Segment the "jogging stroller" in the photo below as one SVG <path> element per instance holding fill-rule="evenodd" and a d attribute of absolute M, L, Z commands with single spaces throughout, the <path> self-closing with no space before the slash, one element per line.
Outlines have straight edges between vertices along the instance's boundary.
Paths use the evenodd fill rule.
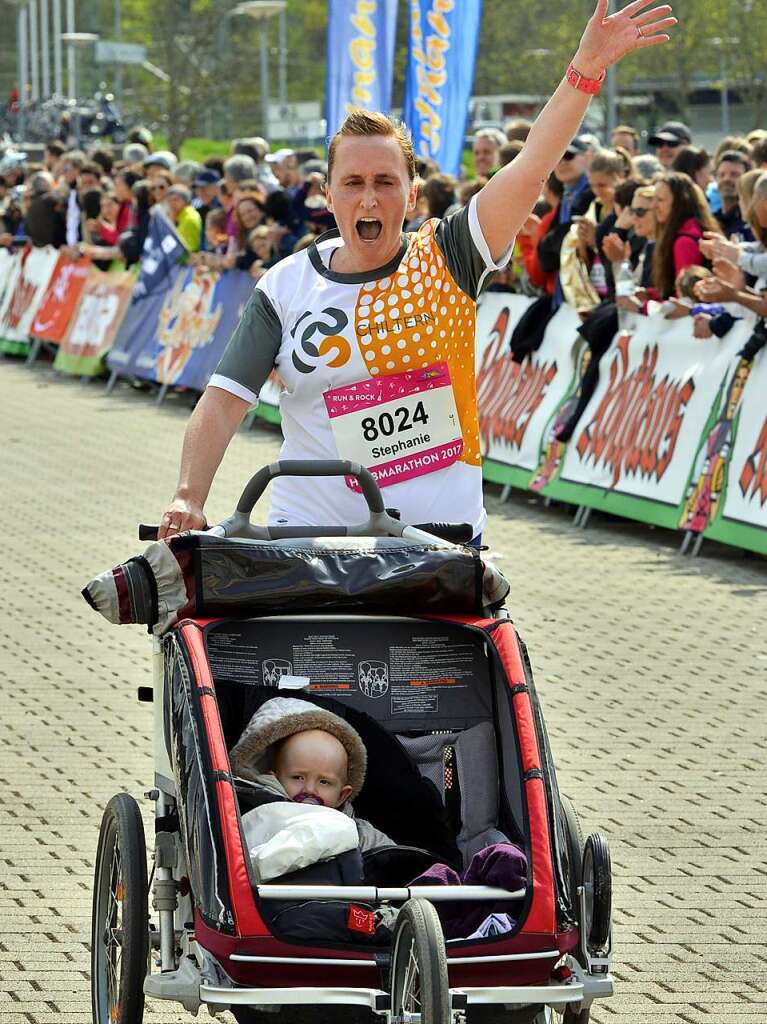
<path fill-rule="evenodd" d="M 233 515 L 217 527 L 150 544 L 143 555 L 99 576 L 82 593 L 112 622 L 143 622 L 153 635 L 154 687 L 139 689 L 139 699 L 154 702 L 154 782 L 155 832 L 149 881 L 142 817 L 134 797 L 121 792 L 106 805 L 98 841 L 92 916 L 92 999 L 94 1024 L 140 1024 L 145 996 L 181 1003 L 188 1011 L 233 1009 L 239 1021 L 266 1020 L 281 1007 L 345 1006 L 394 1024 L 445 1024 L 491 1018 L 541 1024 L 559 1013 L 568 1024 L 586 1024 L 593 1000 L 611 995 L 611 875 L 607 840 L 598 832 L 583 840 L 573 805 L 560 794 L 527 653 L 503 604 L 509 586 L 475 548 L 443 538 L 457 536 L 456 527 L 406 527 L 388 512 L 373 477 L 356 463 L 293 463 L 270 464 L 251 479 Z M 251 793 L 248 783 L 232 775 L 229 754 L 252 715 L 266 700 L 285 693 L 341 715 L 358 732 L 368 751 L 368 771 L 354 809 L 399 845 L 389 856 L 363 859 L 364 876 L 350 883 L 341 859 L 263 883 L 257 878 L 243 835 L 242 821 Z M 370 509 L 369 521 L 356 528 L 253 527 L 249 515 L 271 478 L 282 474 L 355 476 Z M 517 888 L 469 884 L 413 885 L 425 864 L 441 861 L 464 869 L 472 855 L 496 843 L 514 844 L 527 858 L 526 878 Z M 444 938 L 445 913 L 479 905 L 503 919 L 501 930 Z"/>

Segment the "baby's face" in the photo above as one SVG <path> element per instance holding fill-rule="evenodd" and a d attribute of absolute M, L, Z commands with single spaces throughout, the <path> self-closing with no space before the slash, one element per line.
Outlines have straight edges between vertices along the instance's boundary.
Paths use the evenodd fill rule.
<path fill-rule="evenodd" d="M 272 771 L 292 800 L 337 808 L 341 806 L 350 796 L 352 789 L 347 783 L 348 771 L 348 761 L 345 748 L 334 736 L 321 730 L 308 730 L 293 735 L 284 741 L 277 752 Z"/>

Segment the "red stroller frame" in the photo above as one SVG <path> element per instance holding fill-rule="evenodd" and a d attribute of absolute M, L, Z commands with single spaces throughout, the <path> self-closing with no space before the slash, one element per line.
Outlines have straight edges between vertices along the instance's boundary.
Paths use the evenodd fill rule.
<path fill-rule="evenodd" d="M 146 865 L 138 864 L 143 837 L 140 818 L 123 793 L 105 811 L 97 860 L 94 911 L 93 997 L 95 1023 L 140 1021 L 144 995 L 177 1001 L 194 1013 L 203 1002 L 212 1009 L 326 1004 L 362 1006 L 396 1024 L 450 1024 L 481 1003 L 516 1009 L 515 1021 L 549 1021 L 552 1007 L 573 1023 L 585 1024 L 592 1000 L 612 995 L 609 855 L 604 838 L 594 833 L 584 846 L 572 805 L 560 796 L 525 647 L 505 611 L 490 614 L 417 616 L 279 615 L 259 618 L 199 617 L 185 619 L 155 642 L 155 778 L 156 836 L 153 891 L 160 929 L 149 927 L 146 911 Z M 527 849 L 528 881 L 519 892 L 464 886 L 427 892 L 412 886 L 367 886 L 335 892 L 326 887 L 265 885 L 255 882 L 242 835 L 237 791 L 227 754 L 244 723 L 228 710 L 225 724 L 220 701 L 244 701 L 265 688 L 233 677 L 243 671 L 238 643 L 265 656 L 253 638 L 279 638 L 281 629 L 298 632 L 310 622 L 312 630 L 347 630 L 375 624 L 378 636 L 435 630 L 486 653 L 488 682 L 485 686 L 490 694 L 500 767 L 498 827 L 514 830 Z M 320 897 L 359 903 L 401 905 L 390 956 L 379 947 L 296 942 L 275 935 L 264 920 L 265 900 Z M 490 938 L 444 941 L 432 901 L 478 897 L 516 899 L 514 931 Z M 450 726 L 459 706 L 446 687 L 442 699 L 448 718 L 436 720 L 439 731 Z M 146 971 L 148 946 L 159 950 L 160 972 Z M 403 718 L 419 726 L 423 703 Z M 369 701 L 364 712 L 388 706 L 387 702 Z M 322 687 L 308 697 L 321 703 Z M 460 701 L 470 700 L 470 685 Z"/>

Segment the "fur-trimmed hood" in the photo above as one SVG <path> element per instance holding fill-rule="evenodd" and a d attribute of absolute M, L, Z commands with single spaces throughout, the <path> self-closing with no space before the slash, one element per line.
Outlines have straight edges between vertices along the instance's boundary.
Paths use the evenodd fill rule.
<path fill-rule="evenodd" d="M 272 764 L 272 746 L 281 740 L 298 732 L 317 729 L 325 731 L 337 738 L 345 748 L 348 758 L 348 784 L 353 788 L 349 798 L 353 800 L 359 793 L 364 782 L 367 760 L 366 748 L 356 730 L 340 717 L 307 701 L 285 697 L 276 697 L 267 701 L 255 712 L 238 741 L 230 752 L 230 764 L 234 775 L 253 781 L 259 781 L 258 776 L 271 770 Z"/>

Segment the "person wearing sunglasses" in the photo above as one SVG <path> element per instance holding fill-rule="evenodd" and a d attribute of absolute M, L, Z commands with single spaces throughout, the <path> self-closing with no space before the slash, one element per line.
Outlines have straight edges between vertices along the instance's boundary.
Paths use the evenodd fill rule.
<path fill-rule="evenodd" d="M 556 310 L 564 301 L 564 293 L 559 275 L 562 244 L 569 233 L 574 218 L 585 215 L 595 197 L 590 187 L 587 173 L 588 145 L 577 137 L 571 140 L 553 171 L 555 177 L 563 187 L 563 194 L 559 204 L 557 215 L 548 231 L 538 243 L 538 260 L 544 273 L 557 273 L 551 309 Z"/>

